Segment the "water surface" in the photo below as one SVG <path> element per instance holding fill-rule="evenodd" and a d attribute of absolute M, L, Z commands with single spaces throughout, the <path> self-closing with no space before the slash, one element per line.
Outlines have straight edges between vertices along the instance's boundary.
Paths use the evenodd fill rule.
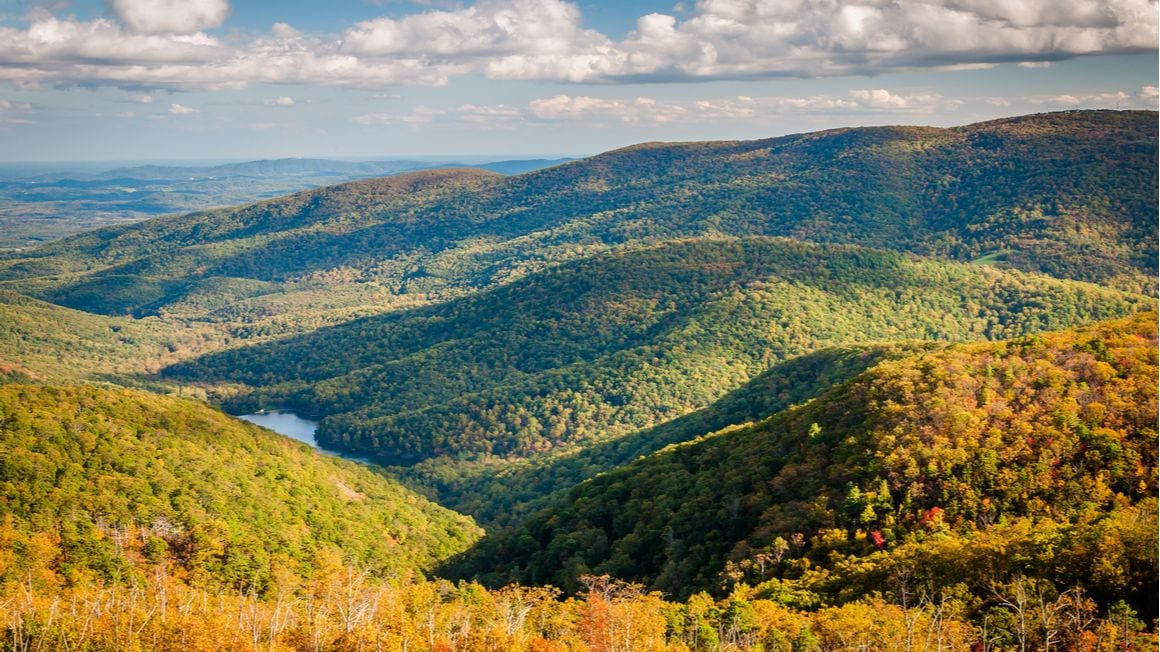
<path fill-rule="evenodd" d="M 264 427 L 301 442 L 320 449 L 315 439 L 318 422 L 303 419 L 290 411 L 271 411 L 253 414 L 240 415 L 239 418 Z"/>
<path fill-rule="evenodd" d="M 314 437 L 319 422 L 304 419 L 290 411 L 280 410 L 276 410 L 237 416 L 241 419 L 266 428 L 300 442 L 305 443 L 325 454 L 371 465 L 376 463 L 370 459 L 324 448 L 319 445 Z"/>

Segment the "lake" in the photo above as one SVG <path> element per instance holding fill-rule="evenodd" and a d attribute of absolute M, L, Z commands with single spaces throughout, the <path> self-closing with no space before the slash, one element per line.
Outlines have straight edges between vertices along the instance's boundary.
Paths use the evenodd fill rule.
<path fill-rule="evenodd" d="M 314 437 L 318 422 L 303 419 L 291 412 L 283 411 L 271 411 L 254 414 L 240 415 L 239 418 L 264 427 L 316 448 L 320 448 Z"/>
<path fill-rule="evenodd" d="M 304 419 L 289 411 L 276 410 L 252 414 L 240 415 L 237 418 L 250 422 L 309 445 L 325 454 L 367 464 L 375 464 L 367 458 L 346 454 L 341 452 L 322 448 L 317 442 L 315 438 L 318 422 Z"/>

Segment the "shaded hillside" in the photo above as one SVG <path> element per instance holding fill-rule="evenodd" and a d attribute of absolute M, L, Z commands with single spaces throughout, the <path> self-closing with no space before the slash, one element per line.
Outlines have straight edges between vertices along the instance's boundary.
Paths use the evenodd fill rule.
<path fill-rule="evenodd" d="M 842 600 L 897 587 L 900 576 L 911 591 L 948 589 L 958 583 L 983 598 L 1014 576 L 1041 578 L 1060 586 L 1082 585 L 1106 605 L 1123 598 L 1154 616 L 1156 591 L 1157 355 L 1156 313 L 1072 331 L 1028 336 L 1007 342 L 972 344 L 882 363 L 812 401 L 751 426 L 672 447 L 581 484 L 517 528 L 488 537 L 451 570 L 496 582 L 554 583 L 574 589 L 580 574 L 607 573 L 677 595 L 743 580 L 772 582 L 765 588 L 790 602 Z"/>
<path fill-rule="evenodd" d="M 18 282 L 12 287 L 64 305 L 109 314 L 143 314 L 176 309 L 190 293 L 214 291 L 238 313 L 257 319 L 270 307 L 250 308 L 253 282 L 281 284 L 265 292 L 294 292 L 359 282 L 391 294 L 423 295 L 489 286 L 547 265 L 626 243 L 712 234 L 785 236 L 822 242 L 853 243 L 988 263 L 1153 291 L 1157 252 L 1157 132 L 1155 112 L 1092 111 L 1034 115 L 950 129 L 899 127 L 844 129 L 757 141 L 641 145 L 508 179 L 478 171 L 424 172 L 321 189 L 237 209 L 206 212 L 76 236 L 9 259 L 0 266 L 0 278 Z M 129 288 L 108 301 L 113 288 Z"/>
<path fill-rule="evenodd" d="M 436 306 L 354 321 L 296 338 L 214 354 L 169 368 L 168 376 L 185 381 L 243 383 L 257 390 L 226 403 L 234 411 L 279 406 L 323 418 L 317 438 L 328 446 L 408 463 L 439 455 L 527 456 L 560 447 L 622 436 L 707 405 L 779 361 L 828 346 L 889 340 L 1001 338 L 1126 314 L 1155 305 L 1153 300 L 1091 285 L 865 249 L 760 239 L 691 241 L 597 257 L 559 266 L 497 289 Z"/>
<path fill-rule="evenodd" d="M 468 513 L 487 528 L 517 524 L 540 507 L 552 501 L 556 493 L 570 488 L 589 478 L 673 444 L 688 441 L 708 433 L 756 421 L 814 397 L 851 378 L 884 359 L 898 357 L 939 346 L 934 343 L 920 344 L 882 344 L 831 348 L 795 357 L 776 365 L 702 409 L 615 439 L 520 460 L 485 458 L 468 462 L 462 459 L 436 458 L 409 467 L 392 469 L 411 486 L 419 488 L 439 502 L 462 513 Z"/>
<path fill-rule="evenodd" d="M 0 562 L 0 585 L 32 573 L 37 580 L 69 583 L 128 580 L 143 557 L 154 564 L 168 559 L 173 571 L 196 583 L 265 593 L 280 571 L 308 578 L 316 560 L 331 555 L 376 572 L 392 572 L 429 567 L 446 556 L 464 549 L 480 532 L 470 520 L 433 504 L 358 464 L 324 456 L 306 446 L 234 419 L 202 404 L 122 389 L 46 386 L 0 385 Z"/>

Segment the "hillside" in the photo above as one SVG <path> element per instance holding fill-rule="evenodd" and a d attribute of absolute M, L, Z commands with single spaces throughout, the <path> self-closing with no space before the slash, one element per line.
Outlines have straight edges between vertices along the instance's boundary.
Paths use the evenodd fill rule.
<path fill-rule="evenodd" d="M 232 418 L 197 402 L 160 397 L 132 390 L 86 386 L 0 385 L 0 587 L 31 575 L 48 584 L 130 580 L 143 561 L 170 564 L 169 571 L 199 585 L 265 593 L 281 572 L 309 579 L 314 565 L 331 555 L 377 574 L 423 569 L 464 548 L 480 534 L 471 520 L 432 504 L 361 465 L 321 455 L 306 446 Z"/>
<path fill-rule="evenodd" d="M 673 444 L 692 440 L 706 433 L 756 421 L 821 394 L 828 389 L 855 376 L 880 361 L 939 346 L 934 342 L 866 345 L 829 348 L 789 359 L 776 365 L 706 407 L 613 440 L 600 441 L 584 447 L 573 447 L 521 460 L 487 457 L 468 461 L 460 458 L 434 458 L 411 466 L 392 468 L 404 481 L 459 512 L 468 513 L 489 529 L 517 524 L 539 508 L 551 502 L 558 492 L 567 490 L 585 480 Z"/>
<path fill-rule="evenodd" d="M 1151 619 L 1156 607 L 1157 315 L 1152 313 L 1067 332 L 1027 336 L 1007 342 L 961 345 L 879 364 L 817 398 L 752 425 L 677 445 L 582 483 L 518 527 L 487 538 L 449 570 L 496 582 L 552 583 L 575 590 L 580 574 L 607 573 L 676 595 L 731 586 L 736 581 L 766 582 L 757 589 L 801 605 L 847 600 L 885 589 L 897 592 L 899 580 L 931 594 L 960 585 L 985 603 L 1002 584 L 1017 576 L 1049 581 L 1060 591 L 1080 584 L 1104 606 L 1123 598 Z"/>
<path fill-rule="evenodd" d="M 216 165 L 145 165 L 92 172 L 99 162 L 78 167 L 91 169 L 59 169 L 67 164 L 0 165 L 0 250 L 24 249 L 97 228 L 140 221 L 159 216 L 249 203 L 300 191 L 362 179 L 400 174 L 405 172 L 464 165 L 452 162 L 386 160 L 362 162 L 301 158 L 251 161 Z M 499 160 L 471 166 L 511 175 L 560 164 L 572 159 Z"/>
<path fill-rule="evenodd" d="M 544 266 L 630 243 L 712 234 L 783 236 L 828 243 L 852 243 L 1017 268 L 1151 292 L 1156 269 L 1157 137 L 1155 112 L 1089 111 L 1034 115 L 949 129 L 902 127 L 844 129 L 755 141 L 641 145 L 510 178 L 475 171 L 423 172 L 314 190 L 237 209 L 211 211 L 88 233 L 10 257 L 0 265 L 0 276 L 12 289 L 75 308 L 108 314 L 172 313 L 205 317 L 205 305 L 187 306 L 190 295 L 209 295 L 230 314 L 258 322 L 272 313 L 325 309 L 338 298 L 364 306 L 391 296 L 427 297 L 492 286 Z M 299 301 L 255 301 L 283 293 L 304 293 Z"/>
<path fill-rule="evenodd" d="M 220 344 L 208 328 L 150 318 L 137 320 L 93 314 L 61 307 L 0 289 L 0 364 L 22 368 L 28 377 L 47 382 L 75 382 L 117 379 L 128 383 L 129 375 L 155 371 L 186 356 L 211 350 Z"/>
<path fill-rule="evenodd" d="M 825 347 L 888 340 L 1001 338 L 1122 315 L 1153 306 L 1153 300 L 1095 286 L 969 265 L 944 263 L 891 252 L 758 238 L 680 242 L 586 259 L 553 268 L 500 288 L 440 305 L 354 321 L 290 339 L 213 354 L 169 368 L 165 375 L 174 380 L 248 385 L 255 390 L 225 402 L 234 411 L 276 406 L 323 418 L 317 436 L 323 445 L 409 464 L 437 455 L 528 456 L 560 447 L 619 437 L 705 406 L 781 360 Z"/>

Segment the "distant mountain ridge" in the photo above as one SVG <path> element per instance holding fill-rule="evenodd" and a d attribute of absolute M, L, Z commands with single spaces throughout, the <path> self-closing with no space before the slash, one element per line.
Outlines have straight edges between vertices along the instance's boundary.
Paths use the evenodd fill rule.
<path fill-rule="evenodd" d="M 178 165 L 148 164 L 114 168 L 98 172 L 46 173 L 0 181 L 0 185 L 95 185 L 115 181 L 217 179 L 235 177 L 271 177 L 292 176 L 365 178 L 391 175 L 409 171 L 450 167 L 476 167 L 509 175 L 522 173 L 576 160 L 572 158 L 542 159 L 506 159 L 476 163 L 463 163 L 452 157 L 439 161 L 395 159 L 352 161 L 321 158 L 288 157 L 205 165 Z"/>
<path fill-rule="evenodd" d="M 514 175 L 566 162 L 571 159 L 513 159 L 470 164 L 446 160 L 390 160 L 354 161 L 290 158 L 206 165 L 152 164 L 93 171 L 93 167 L 56 172 L 23 171 L 19 165 L 6 165 L 0 172 L 0 250 L 23 248 L 104 226 L 137 222 L 150 217 L 243 204 L 299 191 L 360 179 L 393 175 L 411 171 L 452 166 L 468 166 Z"/>
<path fill-rule="evenodd" d="M 14 289 L 72 307 L 111 314 L 150 314 L 178 303 L 214 277 L 283 283 L 278 292 L 293 292 L 309 278 L 316 288 L 321 274 L 351 277 L 390 294 L 456 293 L 486 287 L 554 263 L 625 244 L 704 235 L 775 235 L 822 242 L 852 243 L 1041 272 L 1154 293 L 1157 252 L 1157 121 L 1155 112 L 1090 111 L 1035 115 L 949 129 L 890 127 L 846 129 L 746 142 L 640 145 L 514 177 L 470 177 L 412 196 L 380 195 L 393 185 L 359 181 L 238 208 L 198 213 L 152 223 L 113 228 L 60 241 L 0 262 L 0 277 Z M 133 302 L 105 304 L 85 298 L 104 293 L 112 278 L 118 283 L 148 281 L 164 290 Z M 251 297 L 225 294 L 223 299 L 245 312 Z"/>

